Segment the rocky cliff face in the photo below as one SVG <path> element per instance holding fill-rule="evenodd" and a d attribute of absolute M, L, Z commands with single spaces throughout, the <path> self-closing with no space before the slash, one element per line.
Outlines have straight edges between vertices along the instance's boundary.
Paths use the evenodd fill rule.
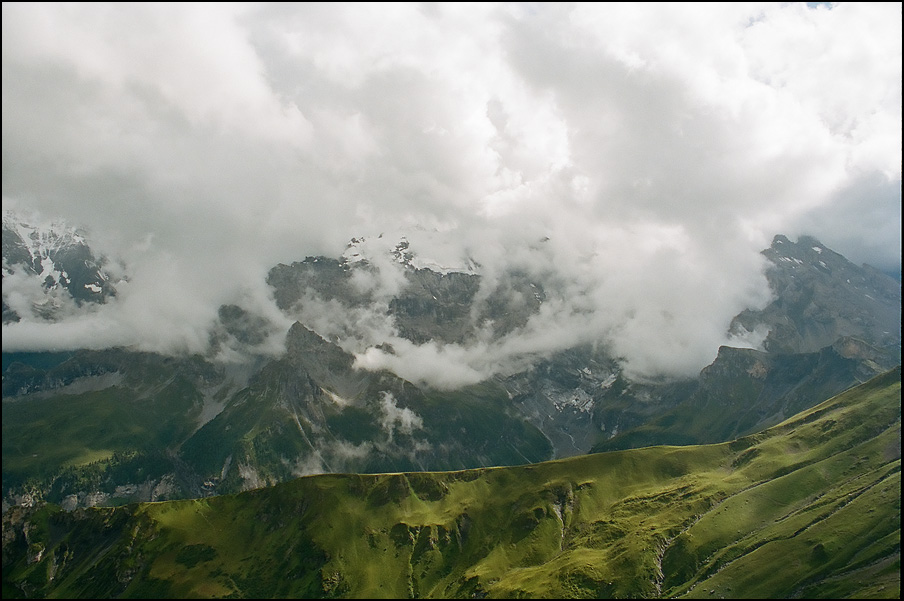
<path fill-rule="evenodd" d="M 280 309 L 304 319 L 307 306 L 321 305 L 349 315 L 366 311 L 379 313 L 401 337 L 415 344 L 433 341 L 445 344 L 464 344 L 492 331 L 492 337 L 499 338 L 526 324 L 529 318 L 537 312 L 545 297 L 542 287 L 523 273 L 507 273 L 491 282 L 482 278 L 471 267 L 447 268 L 418 258 L 403 239 L 387 256 L 376 260 L 361 255 L 354 239 L 343 258 L 308 257 L 304 261 L 277 265 L 268 273 L 268 283 L 273 287 L 275 299 Z M 346 336 L 355 336 L 356 332 L 347 332 Z"/>
<path fill-rule="evenodd" d="M 762 252 L 771 263 L 766 275 L 776 299 L 761 311 L 746 311 L 737 316 L 731 326 L 733 331 L 764 329 L 770 330 L 764 345 L 767 351 L 777 353 L 813 352 L 833 344 L 842 336 L 856 337 L 880 348 L 901 348 L 901 284 L 870 266 L 857 266 L 811 237 L 802 237 L 795 243 L 784 236 L 776 236 L 770 248 Z"/>

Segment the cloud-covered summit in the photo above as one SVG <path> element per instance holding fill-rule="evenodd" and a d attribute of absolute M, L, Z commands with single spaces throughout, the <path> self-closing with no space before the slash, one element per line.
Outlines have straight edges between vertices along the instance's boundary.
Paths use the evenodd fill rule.
<path fill-rule="evenodd" d="M 741 4 L 701 5 L 501 4 L 481 5 L 283 4 L 125 5 L 3 3 L 3 208 L 29 210 L 88 229 L 98 252 L 127 264 L 131 281 L 88 322 L 75 318 L 55 324 L 19 323 L 3 327 L 3 349 L 131 344 L 154 350 L 204 351 L 221 304 L 243 305 L 288 329 L 265 281 L 269 268 L 315 255 L 339 257 L 352 236 L 408 236 L 413 246 L 420 231 L 441 242 L 443 256 L 477 262 L 488 281 L 516 268 L 544 279 L 556 293 L 542 317 L 505 344 L 529 357 L 579 337 L 607 343 L 639 375 L 688 373 L 711 361 L 733 315 L 769 302 L 760 252 L 778 231 L 793 237 L 807 232 L 857 262 L 900 271 L 901 13 L 900 4 Z M 471 348 L 435 346 L 437 359 L 464 368 L 478 352 L 490 361 L 508 351 L 475 343 Z"/>

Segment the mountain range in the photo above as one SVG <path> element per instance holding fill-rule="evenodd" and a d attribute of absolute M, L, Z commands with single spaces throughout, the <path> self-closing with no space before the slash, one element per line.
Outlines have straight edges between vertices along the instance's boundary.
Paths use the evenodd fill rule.
<path fill-rule="evenodd" d="M 461 344 L 478 337 L 496 341 L 526 325 L 548 299 L 542 283 L 519 271 L 501 275 L 487 292 L 478 265 L 472 261 L 450 268 L 419 256 L 404 238 L 377 257 L 366 239 L 353 239 L 341 258 L 313 257 L 271 268 L 267 280 L 279 310 L 297 320 L 285 335 L 285 351 L 277 356 L 254 353 L 275 326 L 265 317 L 239 305 L 221 305 L 207 355 L 171 356 L 122 348 L 46 353 L 19 352 L 3 354 L 3 508 L 49 500 L 67 508 L 210 496 L 267 486 L 308 474 L 454 470 L 533 463 L 588 453 L 661 444 L 702 444 L 731 440 L 767 428 L 900 363 L 901 306 L 900 283 L 867 266 L 855 266 L 814 239 L 777 237 L 763 253 L 774 300 L 761 310 L 741 312 L 729 326 L 735 334 L 761 333 L 761 349 L 722 347 L 713 363 L 691 379 L 632 380 L 603 345 L 579 344 L 475 383 L 439 388 L 427 382 L 408 380 L 387 369 L 362 369 L 354 346 L 375 318 L 391 322 L 402 344 Z M 43 279 L 41 294 L 74 304 L 115 302 L 115 280 L 102 267 L 116 262 L 93 254 L 83 236 L 69 229 L 43 231 L 7 214 L 3 227 L 4 315 L 27 310 L 39 319 L 54 320 L 41 298 L 7 300 L 8 278 Z M 387 290 L 375 285 L 381 260 L 400 266 L 403 279 Z M 241 362 L 218 360 L 224 348 L 245 353 Z M 397 351 L 385 343 L 378 350 L 391 358 Z M 324 326 L 324 306 L 332 319 Z"/>

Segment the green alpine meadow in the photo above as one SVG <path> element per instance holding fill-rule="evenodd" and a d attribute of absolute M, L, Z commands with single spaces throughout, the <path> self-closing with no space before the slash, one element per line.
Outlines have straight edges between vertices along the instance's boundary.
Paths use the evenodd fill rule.
<path fill-rule="evenodd" d="M 50 503 L 13 507 L 3 515 L 3 597 L 80 598 L 500 598 L 900 598 L 901 374 L 900 366 L 763 431 L 721 444 L 651 447 L 593 454 L 528 465 L 445 472 L 315 475 L 233 495 L 68 511 Z"/>

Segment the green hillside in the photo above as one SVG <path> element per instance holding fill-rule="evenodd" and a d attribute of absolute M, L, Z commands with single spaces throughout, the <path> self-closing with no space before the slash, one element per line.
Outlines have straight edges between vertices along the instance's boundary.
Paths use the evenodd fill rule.
<path fill-rule="evenodd" d="M 900 459 L 901 375 L 899 367 L 760 433 L 730 443 L 684 447 L 655 447 L 598 454 L 526 466 L 437 473 L 313 476 L 237 495 L 66 512 L 52 505 L 29 509 L 16 506 L 3 517 L 3 597 L 473 597 L 604 597 L 898 598 L 900 594 Z"/>

